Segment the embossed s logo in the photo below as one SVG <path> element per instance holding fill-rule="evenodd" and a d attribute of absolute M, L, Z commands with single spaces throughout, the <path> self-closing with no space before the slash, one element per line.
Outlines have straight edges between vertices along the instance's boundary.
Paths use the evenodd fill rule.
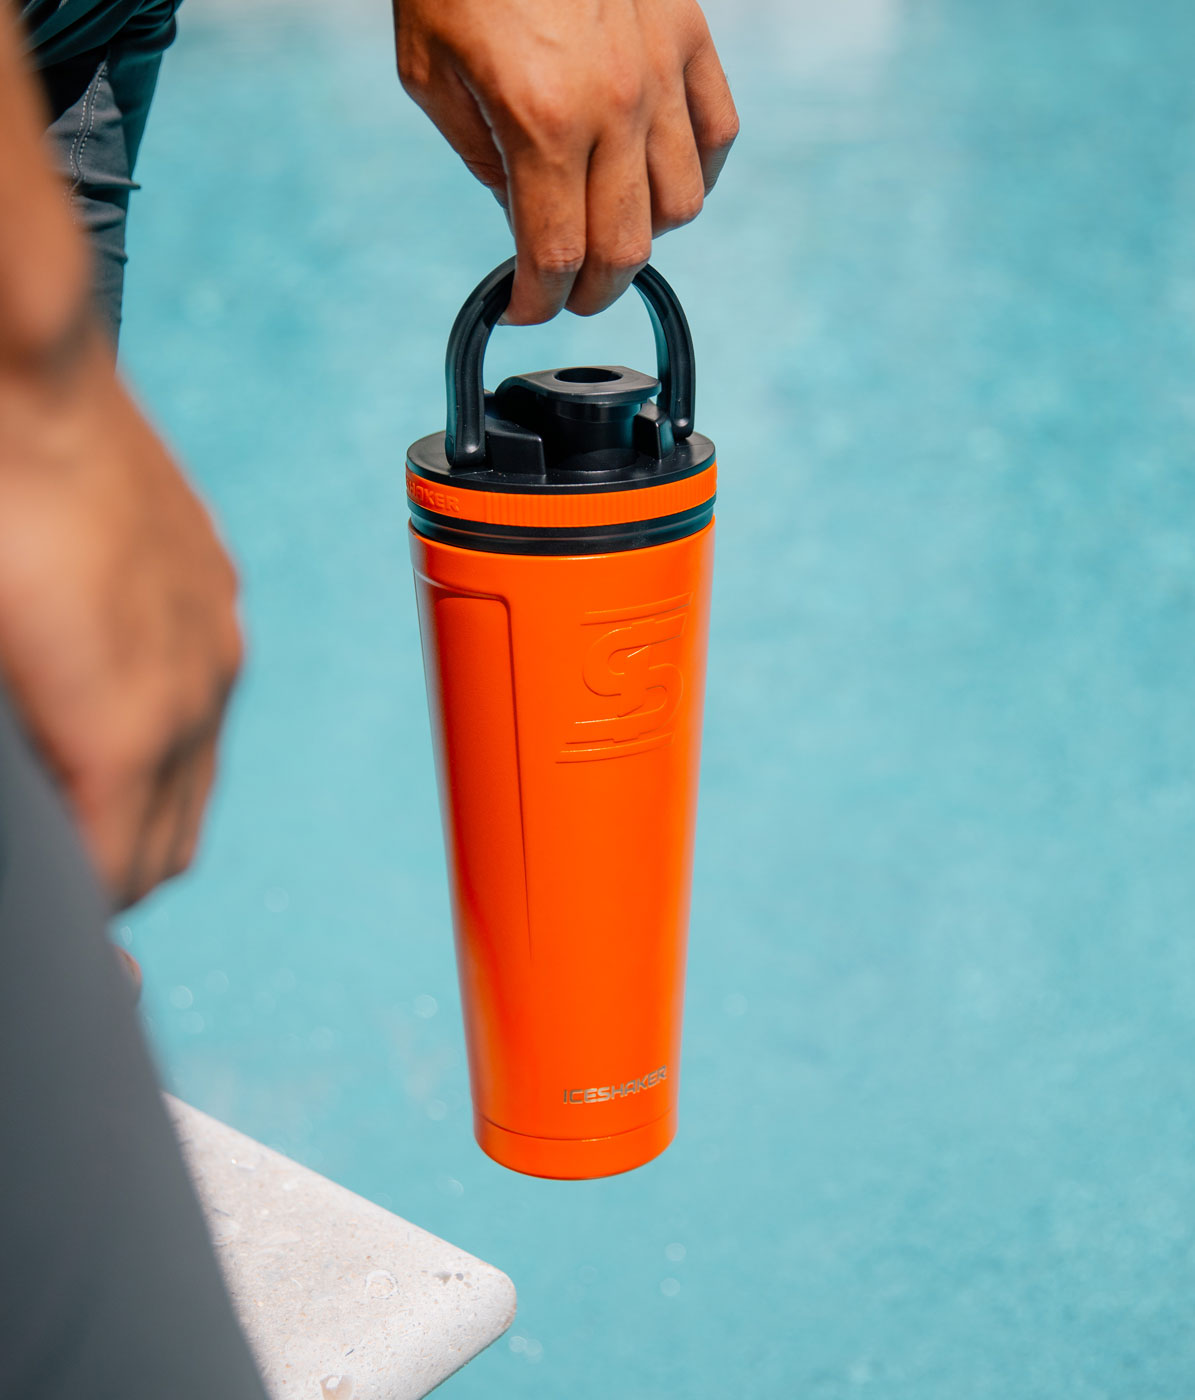
<path fill-rule="evenodd" d="M 672 723 L 684 694 L 684 678 L 679 667 L 661 656 L 663 644 L 681 638 L 692 596 L 688 594 L 629 610 L 586 613 L 581 626 L 595 631 L 582 660 L 582 679 L 589 692 L 608 701 L 600 717 L 574 720 L 559 758 L 566 761 L 594 760 L 639 753 L 669 741 Z"/>

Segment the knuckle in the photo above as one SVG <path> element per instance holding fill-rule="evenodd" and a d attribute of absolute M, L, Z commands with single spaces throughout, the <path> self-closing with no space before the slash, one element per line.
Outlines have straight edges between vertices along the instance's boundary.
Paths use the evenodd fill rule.
<path fill-rule="evenodd" d="M 606 269 L 616 273 L 633 273 L 641 269 L 650 259 L 652 248 L 650 239 L 643 239 L 638 237 L 614 246 L 603 254 L 598 254 L 598 259 Z"/>
<path fill-rule="evenodd" d="M 699 188 L 696 191 L 667 198 L 661 201 L 660 218 L 667 228 L 678 228 L 693 221 L 702 211 L 704 204 L 704 190 Z"/>
<path fill-rule="evenodd" d="M 546 278 L 561 278 L 573 275 L 580 269 L 584 261 L 584 249 L 573 243 L 566 242 L 559 244 L 548 244 L 531 250 L 530 260 L 533 269 L 537 275 Z"/>
<path fill-rule="evenodd" d="M 183 874 L 190 868 L 194 861 L 198 846 L 198 840 L 197 835 L 189 835 L 171 851 L 166 874 L 169 878 Z"/>
<path fill-rule="evenodd" d="M 426 93 L 430 86 L 430 67 L 425 57 L 405 47 L 400 47 L 397 56 L 397 71 L 400 83 L 405 91 L 414 98 Z"/>
<path fill-rule="evenodd" d="M 613 68 L 607 76 L 604 94 L 604 104 L 608 112 L 624 116 L 636 114 L 641 108 L 645 97 L 644 85 L 640 73 L 624 68 Z"/>
<path fill-rule="evenodd" d="M 576 113 L 573 104 L 564 92 L 546 88 L 531 91 L 518 105 L 520 125 L 533 136 L 538 144 L 554 147 L 566 144 L 573 135 L 576 124 Z"/>
<path fill-rule="evenodd" d="M 730 147 L 739 135 L 740 123 L 736 110 L 731 109 L 713 122 L 710 131 L 710 142 L 719 149 Z"/>

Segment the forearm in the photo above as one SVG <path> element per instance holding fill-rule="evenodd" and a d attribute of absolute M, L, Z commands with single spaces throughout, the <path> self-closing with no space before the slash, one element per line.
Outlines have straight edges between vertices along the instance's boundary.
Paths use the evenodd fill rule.
<path fill-rule="evenodd" d="M 82 342 L 89 319 L 89 262 L 85 242 L 73 223 L 66 194 L 47 157 L 41 136 L 45 125 L 36 80 L 23 57 L 17 24 L 10 5 L 0 3 L 0 364 L 12 369 L 52 367 Z"/>

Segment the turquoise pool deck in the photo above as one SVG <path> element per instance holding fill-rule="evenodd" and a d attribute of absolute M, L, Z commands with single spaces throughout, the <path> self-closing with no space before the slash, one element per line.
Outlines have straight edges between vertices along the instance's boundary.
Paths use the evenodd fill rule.
<path fill-rule="evenodd" d="M 719 551 L 679 1137 L 666 1156 L 631 1176 L 578 1186 L 519 1179 L 474 1147 L 401 490 L 404 447 L 442 421 L 442 345 L 461 296 L 509 247 L 500 214 L 394 82 L 384 9 L 250 10 L 189 0 L 146 141 L 133 218 L 124 355 L 129 372 L 210 497 L 241 560 L 253 657 L 232 721 L 221 790 L 199 868 L 122 926 L 146 972 L 145 1008 L 170 1087 L 187 1099 L 506 1270 L 520 1290 L 514 1332 L 446 1385 L 445 1396 L 558 1400 L 1188 1400 L 1195 1386 L 1195 13 L 1179 0 L 746 0 L 710 11 L 744 118 L 740 144 L 702 220 L 660 244 L 657 262 L 687 302 L 699 354 L 698 425 L 720 445 Z M 637 300 L 601 319 L 496 335 L 489 376 L 577 361 L 650 363 L 651 337 Z"/>

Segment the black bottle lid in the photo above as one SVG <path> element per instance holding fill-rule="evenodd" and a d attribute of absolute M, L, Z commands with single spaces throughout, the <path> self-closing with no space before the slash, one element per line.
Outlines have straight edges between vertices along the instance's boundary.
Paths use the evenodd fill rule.
<path fill-rule="evenodd" d="M 536 372 L 505 379 L 494 394 L 486 396 L 485 427 L 487 458 L 490 472 L 554 478 L 560 481 L 592 481 L 636 467 L 649 472 L 673 453 L 675 442 L 669 418 L 652 400 L 661 388 L 659 380 L 623 366 L 583 366 Z"/>
<path fill-rule="evenodd" d="M 658 363 L 656 377 L 620 365 L 576 366 L 512 376 L 490 394 L 483 389 L 483 355 L 491 332 L 509 301 L 515 267 L 512 258 L 483 280 L 463 305 L 450 335 L 446 359 L 447 430 L 419 439 L 408 451 L 408 493 L 414 527 L 430 537 L 467 547 L 516 552 L 553 553 L 634 548 L 678 538 L 704 527 L 713 514 L 713 443 L 693 431 L 694 367 L 691 334 L 680 303 L 664 278 L 649 265 L 633 279 L 654 324 Z M 492 492 L 514 497 L 581 496 L 662 487 L 699 476 L 699 484 L 642 497 L 642 511 L 620 505 L 616 514 L 642 517 L 597 523 L 613 513 L 613 502 L 584 511 L 578 501 L 566 524 L 538 523 L 561 515 L 529 500 L 522 512 L 513 498 L 496 511 L 489 502 Z"/>

